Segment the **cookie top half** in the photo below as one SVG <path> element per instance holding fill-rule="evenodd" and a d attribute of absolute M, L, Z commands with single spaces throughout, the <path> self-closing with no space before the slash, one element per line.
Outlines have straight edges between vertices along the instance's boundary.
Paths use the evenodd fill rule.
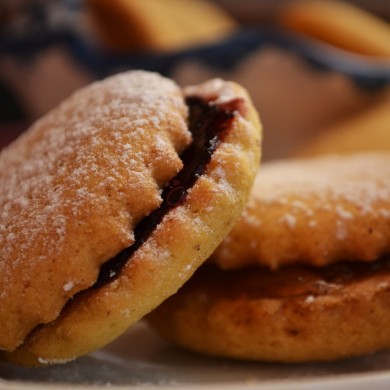
<path fill-rule="evenodd" d="M 343 260 L 373 261 L 390 252 L 390 153 L 361 153 L 349 155 L 332 155 L 323 157 L 300 159 L 293 159 L 263 164 L 257 176 L 250 200 L 238 222 L 213 255 L 213 261 L 225 269 L 234 268 L 257 264 L 276 269 L 281 265 L 305 263 L 320 266 Z"/>
<path fill-rule="evenodd" d="M 39 323 L 53 320 L 68 298 L 94 283 L 103 262 L 134 241 L 133 230 L 137 222 L 161 203 L 160 187 L 183 167 L 178 154 L 190 143 L 191 137 L 186 124 L 187 111 L 180 89 L 172 82 L 156 75 L 138 72 L 130 76 L 121 76 L 108 80 L 103 87 L 97 83 L 77 93 L 37 123 L 15 143 L 0 155 L 0 236 L 1 296 L 0 313 L 2 328 L 0 344 L 4 349 L 21 342 L 24 334 Z"/>

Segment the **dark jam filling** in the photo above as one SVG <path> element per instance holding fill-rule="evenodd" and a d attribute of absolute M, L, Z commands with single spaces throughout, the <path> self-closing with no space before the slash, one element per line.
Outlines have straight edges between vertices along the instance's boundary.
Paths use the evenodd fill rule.
<path fill-rule="evenodd" d="M 133 245 L 124 249 L 114 257 L 102 265 L 95 287 L 99 287 L 111 281 L 120 271 L 130 258 L 150 236 L 168 212 L 184 202 L 189 190 L 203 173 L 215 150 L 223 139 L 233 120 L 235 111 L 239 109 L 241 103 L 239 99 L 231 101 L 228 105 L 215 105 L 197 97 L 190 97 L 185 100 L 189 108 L 189 127 L 193 140 L 191 144 L 182 154 L 183 169 L 168 183 L 161 195 L 163 200 L 160 207 L 144 218 L 135 226 L 134 235 L 135 240 Z"/>

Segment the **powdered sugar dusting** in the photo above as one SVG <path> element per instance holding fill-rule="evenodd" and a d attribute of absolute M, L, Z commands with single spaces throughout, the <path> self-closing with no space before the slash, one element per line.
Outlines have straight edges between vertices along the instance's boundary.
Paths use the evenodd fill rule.
<path fill-rule="evenodd" d="M 66 359 L 48 359 L 40 357 L 38 357 L 38 362 L 43 365 L 48 365 L 61 364 L 65 364 L 70 362 L 74 360 L 76 358 Z"/>
<path fill-rule="evenodd" d="M 315 301 L 315 297 L 312 295 L 308 295 L 305 299 L 305 303 L 310 304 L 314 302 Z"/>
<path fill-rule="evenodd" d="M 76 93 L 39 121 L 13 144 L 0 154 L 0 262 L 2 293 L 0 297 L 0 320 L 19 299 L 24 304 L 22 312 L 15 311 L 15 316 L 30 316 L 29 310 L 36 312 L 34 294 L 44 293 L 49 307 L 74 287 L 69 284 L 69 275 L 79 288 L 91 283 L 82 276 L 83 284 L 74 279 L 80 268 L 79 262 L 82 257 L 83 266 L 93 270 L 133 240 L 132 228 L 134 223 L 161 203 L 159 187 L 176 174 L 182 164 L 178 155 L 189 143 L 191 137 L 186 125 L 187 109 L 181 91 L 173 82 L 156 74 L 139 71 L 114 76 L 101 83 L 95 83 Z M 101 245 L 101 234 L 105 235 L 111 245 Z M 68 275 L 54 270 L 68 268 Z M 161 124 L 163 130 L 155 132 L 155 126 Z M 45 285 L 52 290 L 50 295 L 44 291 Z M 3 333 L 8 336 L 12 330 L 3 329 Z M 135 198 L 143 202 L 131 202 Z"/>
<path fill-rule="evenodd" d="M 291 228 L 294 228 L 296 224 L 296 217 L 288 212 L 281 217 L 279 221 L 282 223 L 284 223 Z"/>
<path fill-rule="evenodd" d="M 72 281 L 67 282 L 65 285 L 64 283 L 63 290 L 66 291 L 70 291 L 74 286 L 74 282 Z"/>
<path fill-rule="evenodd" d="M 247 207 L 242 214 L 242 218 L 244 218 L 247 223 L 252 226 L 257 227 L 261 226 L 262 222 L 254 212 L 251 212 L 251 208 Z M 227 239 L 229 237 L 228 235 Z"/>
<path fill-rule="evenodd" d="M 350 212 L 346 210 L 342 207 L 338 205 L 337 207 L 336 205 L 336 212 L 339 217 L 339 218 L 344 219 L 351 219 L 353 218 L 353 214 Z"/>
<path fill-rule="evenodd" d="M 274 162 L 264 164 L 256 180 L 254 194 L 250 203 L 245 218 L 250 218 L 250 207 L 254 208 L 258 201 L 269 207 L 279 205 L 284 206 L 288 205 L 288 212 L 280 218 L 279 222 L 294 228 L 296 218 L 311 217 L 321 212 L 330 213 L 335 215 L 337 222 L 337 237 L 341 240 L 347 237 L 343 224 L 354 219 L 354 215 L 361 216 L 372 212 L 383 218 L 390 218 L 390 155 L 373 153 L 364 155 L 340 156 L 328 156 L 310 160 L 294 160 Z M 307 221 L 310 227 L 315 228 L 319 222 L 311 218 Z"/>

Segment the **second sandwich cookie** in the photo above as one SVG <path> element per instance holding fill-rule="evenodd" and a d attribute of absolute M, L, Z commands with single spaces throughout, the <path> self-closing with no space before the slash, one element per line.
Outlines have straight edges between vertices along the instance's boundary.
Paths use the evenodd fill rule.
<path fill-rule="evenodd" d="M 149 321 L 164 337 L 178 345 L 205 354 L 242 359 L 282 362 L 325 361 L 357 356 L 390 347 L 390 155 L 373 153 L 348 156 L 333 156 L 262 164 L 251 198 L 241 218 L 208 262 L 202 266 L 182 289 L 149 315 Z"/>

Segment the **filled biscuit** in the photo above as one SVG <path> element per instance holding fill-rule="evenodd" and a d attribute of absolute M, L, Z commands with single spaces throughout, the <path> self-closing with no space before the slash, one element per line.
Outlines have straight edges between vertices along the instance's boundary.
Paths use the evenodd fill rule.
<path fill-rule="evenodd" d="M 0 154 L 0 324 L 0 346 L 3 358 L 19 363 L 33 365 L 64 362 L 99 348 L 115 338 L 178 289 L 211 253 L 233 225 L 246 203 L 259 162 L 260 128 L 258 117 L 245 91 L 238 85 L 220 80 L 212 80 L 202 85 L 181 89 L 171 81 L 153 73 L 134 71 L 117 75 L 89 86 L 77 92 L 41 119 Z"/>
<path fill-rule="evenodd" d="M 383 19 L 350 2 L 335 0 L 297 0 L 299 1 L 287 2 L 281 8 L 277 17 L 280 24 L 289 30 L 301 35 L 310 37 L 332 45 L 341 49 L 368 56 L 388 59 L 390 56 L 390 47 L 389 43 L 390 35 L 390 28 L 388 23 Z"/>

